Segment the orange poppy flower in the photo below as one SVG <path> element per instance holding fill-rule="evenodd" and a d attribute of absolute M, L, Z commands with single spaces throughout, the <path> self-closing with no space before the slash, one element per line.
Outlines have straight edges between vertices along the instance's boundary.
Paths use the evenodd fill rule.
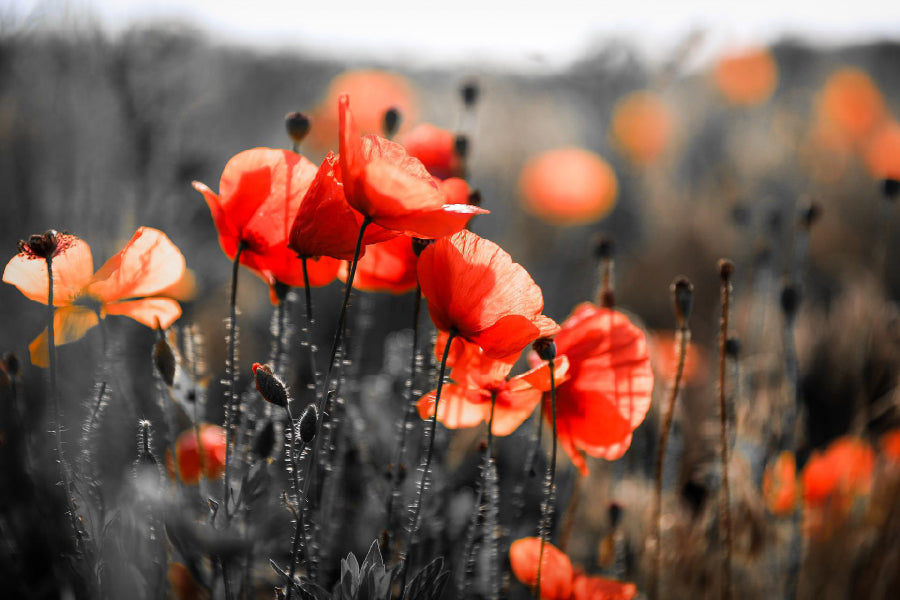
<path fill-rule="evenodd" d="M 441 179 L 460 176 L 462 165 L 460 158 L 456 150 L 456 137 L 454 133 L 427 123 L 420 123 L 407 133 L 398 137 L 398 142 L 402 144 L 410 155 L 420 160 L 432 176 Z"/>
<path fill-rule="evenodd" d="M 572 595 L 574 571 L 569 557 L 550 543 L 545 543 L 543 554 L 540 560 L 541 568 L 541 575 L 540 598 L 544 600 L 570 600 Z M 511 544 L 509 553 L 511 569 L 516 578 L 525 585 L 532 586 L 536 585 L 541 542 L 539 538 L 535 537 L 520 538 Z"/>
<path fill-rule="evenodd" d="M 119 253 L 109 259 L 97 272 L 93 273 L 93 261 L 89 245 L 72 234 L 57 234 L 57 247 L 53 256 L 54 306 L 58 307 L 54 314 L 55 345 L 62 345 L 78 340 L 107 315 L 122 315 L 130 317 L 147 326 L 167 328 L 181 315 L 181 308 L 177 300 L 159 295 L 181 280 L 185 272 L 185 258 L 166 235 L 157 229 L 141 227 Z M 48 300 L 48 280 L 45 260 L 30 254 L 26 245 L 11 259 L 4 270 L 3 281 L 15 285 L 27 298 L 46 304 Z M 48 335 L 46 330 L 29 345 L 32 363 L 43 368 L 49 365 Z"/>
<path fill-rule="evenodd" d="M 290 151 L 265 148 L 253 148 L 239 153 L 230 159 L 223 170 L 218 195 L 205 185 L 195 181 L 192 185 L 204 196 L 211 211 L 222 249 L 232 261 L 241 243 L 246 244 L 239 261 L 261 278 L 273 289 L 276 282 L 296 287 L 304 286 L 301 260 L 288 248 L 287 243 L 292 225 L 304 198 L 317 173 L 316 167 L 306 158 Z M 328 257 L 309 263 L 310 284 L 316 286 L 326 285 L 336 277 L 338 262 Z M 273 303 L 278 303 L 273 291 L 272 297 Z"/>
<path fill-rule="evenodd" d="M 642 423 L 649 409 L 654 382 L 647 343 L 643 332 L 622 313 L 582 302 L 564 323 L 555 339 L 558 354 L 567 356 L 569 363 L 569 379 L 557 386 L 557 421 L 559 442 L 581 472 L 586 475 L 588 471 L 582 452 L 592 456 L 612 460 L 622 457 L 630 445 L 633 431 Z M 549 394 L 544 394 L 544 414 L 550 419 L 551 401 Z M 533 365 L 538 358 L 533 353 L 530 358 Z"/>
<path fill-rule="evenodd" d="M 875 177 L 881 179 L 887 178 L 900 179 L 900 124 L 894 121 L 889 121 L 878 127 L 876 131 L 868 142 L 865 153 L 865 162 L 870 173 Z"/>
<path fill-rule="evenodd" d="M 193 429 L 186 430 L 179 435 L 175 445 L 176 458 L 179 478 L 185 484 L 192 485 L 199 482 L 201 475 L 210 480 L 215 480 L 222 476 L 225 470 L 226 444 L 225 430 L 221 427 L 211 424 L 204 424 L 199 426 L 199 445 L 197 432 Z M 174 478 L 174 469 L 171 453 L 167 448 L 166 455 L 166 468 L 170 477 Z"/>
<path fill-rule="evenodd" d="M 402 146 L 375 135 L 361 137 L 350 110 L 348 95 L 341 95 L 339 99 L 340 151 L 340 163 L 345 196 L 350 204 L 377 225 L 416 237 L 434 239 L 462 230 L 473 215 L 488 213 L 483 209 L 465 204 L 451 204 L 440 186 L 428 172 L 420 161 L 410 156 Z"/>
<path fill-rule="evenodd" d="M 667 381 L 673 381 L 676 375 L 678 363 L 676 332 L 670 331 L 656 331 L 651 334 L 650 341 L 651 359 L 656 371 Z M 706 377 L 707 367 L 707 359 L 702 349 L 693 343 L 689 343 L 686 350 L 685 362 L 682 377 L 682 384 L 689 384 L 693 382 L 701 381 Z"/>
<path fill-rule="evenodd" d="M 884 457 L 893 465 L 900 465 L 900 429 L 893 429 L 882 436 L 880 446 Z"/>
<path fill-rule="evenodd" d="M 543 303 L 541 290 L 522 266 L 513 262 L 510 256 L 497 245 L 467 230 L 463 230 L 451 236 L 439 239 L 423 251 L 419 258 L 417 270 L 422 293 L 426 298 L 430 315 L 436 327 L 445 332 L 453 331 L 466 340 L 480 346 L 488 358 L 500 359 L 521 351 L 524 347 L 538 338 L 552 336 L 559 330 L 559 326 L 551 319 L 541 314 Z"/>
<path fill-rule="evenodd" d="M 672 132 L 672 119 L 669 109 L 658 95 L 649 91 L 635 91 L 618 100 L 613 110 L 611 127 L 616 144 L 632 162 L 638 165 L 649 165 L 656 161 L 669 145 Z"/>
<path fill-rule="evenodd" d="M 884 100 L 880 91 L 868 74 L 857 68 L 841 68 L 829 77 L 820 95 L 819 106 L 820 117 L 835 126 L 854 142 L 862 142 L 879 122 L 885 118 L 886 111 Z"/>
<path fill-rule="evenodd" d="M 792 452 L 783 451 L 775 461 L 767 466 L 763 475 L 762 486 L 762 494 L 767 506 L 772 514 L 780 516 L 788 516 L 794 513 L 799 497 L 799 487 L 797 482 L 796 465 L 795 458 Z"/>
<path fill-rule="evenodd" d="M 719 60 L 714 69 L 713 78 L 714 83 L 719 92 L 730 102 L 737 105 L 749 105 L 761 103 L 769 99 L 776 88 L 778 76 L 777 65 L 773 56 L 767 49 L 762 48 L 724 57 Z"/>
<path fill-rule="evenodd" d="M 447 383 L 442 388 L 442 394 L 437 419 L 449 428 L 465 428 L 491 422 L 492 395 L 496 395 L 492 430 L 495 435 L 502 436 L 511 434 L 532 414 L 539 403 L 543 392 L 550 390 L 549 365 L 546 361 L 527 372 L 508 379 L 508 375 L 519 354 L 499 359 L 488 358 L 481 347 L 456 337 L 447 360 L 454 356 L 450 377 L 455 383 Z M 421 397 L 417 405 L 421 418 L 430 419 L 434 413 L 436 390 L 432 390 Z M 554 378 L 557 384 L 565 379 L 569 361 L 563 356 L 555 364 Z M 441 332 L 435 345 L 435 355 L 440 359 L 443 354 L 449 334 Z"/>
<path fill-rule="evenodd" d="M 552 224 L 571 225 L 593 222 L 602 218 L 611 212 L 615 205 L 618 188 L 617 180 L 614 172 L 607 162 L 598 155 L 583 149 L 569 147 L 549 151 L 528 160 L 519 177 L 519 186 L 526 210 Z"/>
<path fill-rule="evenodd" d="M 596 576 L 589 576 L 576 571 L 572 585 L 572 600 L 631 600 L 637 596 L 637 588 L 633 583 L 620 581 Z"/>
<path fill-rule="evenodd" d="M 315 177 L 301 203 L 291 228 L 289 236 L 289 247 L 301 257 L 312 258 L 329 257 L 348 261 L 353 258 L 360 230 L 364 217 L 348 203 L 344 194 L 338 157 L 330 151 L 316 173 Z M 365 255 L 367 245 L 374 244 L 395 238 L 400 234 L 372 224 L 367 227 L 359 255 Z"/>
<path fill-rule="evenodd" d="M 843 437 L 832 442 L 824 452 L 816 452 L 811 456 L 804 469 L 802 476 L 804 503 L 809 507 L 819 507 L 829 503 L 841 512 L 847 511 L 855 498 L 870 493 L 874 466 L 874 453 L 871 447 L 862 440 L 850 437 Z"/>
<path fill-rule="evenodd" d="M 383 121 L 385 112 L 392 108 L 399 110 L 401 117 L 400 132 L 404 131 L 406 124 L 416 122 L 418 115 L 418 101 L 412 84 L 400 74 L 381 70 L 349 70 L 334 78 L 331 82 L 325 96 L 313 113 L 312 126 L 307 141 L 323 148 L 331 147 L 339 128 L 337 116 L 334 112 L 334 107 L 340 95 L 346 94 L 355 99 L 356 108 L 355 115 L 362 134 L 381 134 L 383 130 Z"/>

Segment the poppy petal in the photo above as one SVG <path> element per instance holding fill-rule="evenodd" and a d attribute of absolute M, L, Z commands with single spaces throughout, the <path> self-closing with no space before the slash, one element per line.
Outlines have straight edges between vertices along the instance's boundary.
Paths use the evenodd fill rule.
<path fill-rule="evenodd" d="M 490 402 L 472 402 L 473 397 L 479 399 L 478 392 L 471 391 L 462 386 L 451 384 L 446 384 L 442 386 L 440 402 L 438 409 L 438 419 L 442 424 L 451 429 L 474 427 L 486 420 L 485 405 L 489 414 Z M 430 419 L 434 414 L 434 407 L 436 395 L 435 389 L 421 397 L 417 404 L 418 413 L 422 419 Z"/>
<path fill-rule="evenodd" d="M 119 253 L 109 259 L 94 276 L 88 289 L 91 294 L 105 303 L 114 302 L 118 300 L 156 294 L 178 282 L 183 277 L 185 269 L 185 259 L 180 251 L 162 231 L 148 227 L 141 227 Z"/>
<path fill-rule="evenodd" d="M 70 305 L 90 280 L 93 273 L 93 263 L 90 249 L 87 243 L 72 234 L 57 234 L 57 249 L 52 258 L 54 289 L 54 307 Z M 45 260 L 20 252 L 9 261 L 4 270 L 2 281 L 16 286 L 28 299 L 45 304 L 48 302 L 48 288 L 47 265 Z"/>
<path fill-rule="evenodd" d="M 104 310 L 106 315 L 120 315 L 129 317 L 148 327 L 153 328 L 159 327 L 165 329 L 171 326 L 182 314 L 181 308 L 178 302 L 170 298 L 152 297 L 142 299 L 104 304 Z"/>
<path fill-rule="evenodd" d="M 424 211 L 416 211 L 401 215 L 379 217 L 376 222 L 386 228 L 403 232 L 410 236 L 428 239 L 437 239 L 458 232 L 466 226 L 474 215 L 489 214 L 487 210 L 469 204 L 444 204 L 438 208 Z"/>
<path fill-rule="evenodd" d="M 59 346 L 76 341 L 81 338 L 93 327 L 99 323 L 96 313 L 88 308 L 77 306 L 65 306 L 56 310 L 54 314 L 54 344 Z M 45 368 L 49 366 L 49 338 L 47 328 L 29 344 L 29 348 L 32 364 L 39 367 Z"/>
<path fill-rule="evenodd" d="M 543 555 L 540 559 L 541 569 L 541 575 L 540 598 L 550 600 L 569 600 L 572 593 L 572 582 L 574 573 L 570 559 L 562 552 L 547 541 L 543 549 Z M 510 546 L 510 564 L 513 572 L 517 579 L 526 585 L 532 586 L 536 584 L 541 543 L 538 537 L 529 537 L 517 540 Z"/>

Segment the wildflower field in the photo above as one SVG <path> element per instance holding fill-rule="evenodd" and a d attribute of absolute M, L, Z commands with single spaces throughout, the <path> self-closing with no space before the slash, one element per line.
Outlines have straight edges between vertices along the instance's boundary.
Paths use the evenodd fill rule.
<path fill-rule="evenodd" d="M 356 64 L 214 44 L 191 30 L 144 27 L 113 38 L 88 27 L 70 32 L 0 30 L 0 246 L 6 249 L 0 310 L 0 598 L 244 598 L 333 599 L 541 598 L 562 600 L 716 598 L 894 598 L 900 595 L 900 270 L 892 266 L 900 181 L 900 45 L 891 43 L 824 49 L 789 41 L 718 57 L 703 68 L 690 66 L 691 43 L 664 64 L 652 65 L 622 42 L 597 47 L 567 69 L 525 76 L 484 69 L 461 72 Z"/>

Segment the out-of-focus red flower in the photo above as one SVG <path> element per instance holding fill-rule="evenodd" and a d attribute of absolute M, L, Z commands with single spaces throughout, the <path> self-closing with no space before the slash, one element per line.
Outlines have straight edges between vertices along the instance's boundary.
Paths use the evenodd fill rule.
<path fill-rule="evenodd" d="M 880 447 L 883 455 L 891 464 L 900 466 L 900 428 L 889 431 L 881 437 Z"/>
<path fill-rule="evenodd" d="M 852 141 L 858 143 L 862 142 L 885 117 L 886 113 L 884 100 L 880 91 L 868 74 L 857 68 L 845 67 L 830 75 L 821 92 L 819 102 L 819 117 L 834 126 Z"/>
<path fill-rule="evenodd" d="M 775 461 L 767 466 L 763 474 L 762 487 L 762 495 L 770 512 L 775 515 L 782 516 L 788 516 L 794 513 L 799 497 L 799 488 L 797 480 L 796 465 L 794 454 L 788 451 L 783 451 Z"/>
<path fill-rule="evenodd" d="M 574 573 L 570 558 L 550 543 L 545 543 L 543 555 L 540 560 L 541 574 L 540 599 L 545 600 L 570 600 L 572 593 L 572 588 Z M 510 563 L 513 573 L 517 579 L 525 585 L 532 586 L 536 585 L 541 542 L 539 538 L 535 537 L 520 538 L 511 544 L 510 551 Z"/>
<path fill-rule="evenodd" d="M 402 294 L 415 289 L 417 284 L 416 257 L 412 247 L 413 239 L 408 236 L 402 235 L 388 241 L 370 246 L 365 255 L 359 261 L 352 286 L 360 290 L 372 292 L 387 292 L 395 294 Z M 348 275 L 348 262 L 342 262 L 338 277 L 345 282 Z"/>
<path fill-rule="evenodd" d="M 519 352 L 537 338 L 552 336 L 560 329 L 554 321 L 543 315 L 543 297 L 540 289 L 521 265 L 512 261 L 511 257 L 496 244 L 465 230 L 438 240 L 423 251 L 418 260 L 418 274 L 421 290 L 427 301 L 430 315 L 437 328 L 442 331 L 455 332 L 461 337 L 481 347 L 488 358 L 503 358 Z"/>
<path fill-rule="evenodd" d="M 346 94 L 353 98 L 355 103 L 355 116 L 362 134 L 382 134 L 384 113 L 391 108 L 399 110 L 401 116 L 400 133 L 404 132 L 408 124 L 416 122 L 418 115 L 418 103 L 413 86 L 407 79 L 398 73 L 372 69 L 370 70 L 351 70 L 340 74 L 332 80 L 324 97 L 312 114 L 312 127 L 306 141 L 324 149 L 332 147 L 339 128 L 337 115 L 333 111 L 340 95 Z"/>
<path fill-rule="evenodd" d="M 572 600 L 631 600 L 637 596 L 637 588 L 633 583 L 620 581 L 597 576 L 588 576 L 577 571 L 574 576 L 572 587 Z"/>
<path fill-rule="evenodd" d="M 557 387 L 557 422 L 559 442 L 583 475 L 588 471 L 582 452 L 592 456 L 612 460 L 622 457 L 630 445 L 633 431 L 642 423 L 649 409 L 654 382 L 647 343 L 643 332 L 622 313 L 582 302 L 563 324 L 555 339 L 558 356 L 565 355 L 569 361 L 569 379 Z M 548 420 L 551 413 L 551 396 L 545 393 L 543 408 Z M 529 357 L 533 364 L 538 358 L 533 354 Z"/>
<path fill-rule="evenodd" d="M 900 179 L 900 123 L 890 120 L 877 127 L 874 133 L 867 143 L 865 151 L 865 162 L 870 173 L 875 177 L 881 179 L 887 178 Z"/>
<path fill-rule="evenodd" d="M 186 566 L 180 563 L 170 562 L 168 572 L 168 579 L 171 592 L 175 600 L 187 600 L 207 598 L 208 596 L 200 585 L 195 580 Z"/>
<path fill-rule="evenodd" d="M 141 226 L 121 251 L 109 259 L 97 272 L 93 273 L 93 261 L 89 245 L 72 234 L 55 234 L 56 248 L 52 256 L 55 312 L 53 325 L 56 345 L 63 345 L 80 339 L 106 315 L 125 315 L 149 327 L 169 327 L 181 314 L 181 307 L 176 300 L 160 295 L 181 280 L 185 272 L 185 257 L 162 231 Z M 20 252 L 11 259 L 4 270 L 3 281 L 14 285 L 29 299 L 46 304 L 49 292 L 46 261 L 32 252 L 27 244 L 23 244 Z M 49 363 L 48 333 L 47 329 L 29 345 L 32 363 L 45 368 Z"/>
<path fill-rule="evenodd" d="M 850 437 L 844 437 L 833 441 L 823 453 L 817 452 L 811 456 L 804 469 L 802 476 L 804 503 L 808 506 L 820 506 L 828 502 L 832 502 L 841 509 L 848 509 L 855 497 L 866 495 L 870 492 L 875 459 L 873 449 L 863 440 Z"/>
<path fill-rule="evenodd" d="M 676 375 L 678 363 L 676 332 L 672 331 L 656 331 L 651 334 L 650 340 L 651 360 L 657 372 L 667 381 L 673 381 Z M 686 385 L 694 382 L 701 381 L 705 378 L 707 370 L 707 359 L 702 349 L 693 343 L 689 343 L 687 347 L 684 367 L 682 375 L 682 383 Z"/>
<path fill-rule="evenodd" d="M 731 103 L 737 105 L 749 105 L 761 103 L 769 99 L 777 86 L 778 74 L 777 63 L 769 50 L 761 48 L 724 57 L 718 61 L 714 69 L 713 78 L 714 83 L 719 92 Z"/>
<path fill-rule="evenodd" d="M 453 132 L 427 123 L 420 123 L 405 134 L 398 137 L 398 142 L 402 144 L 410 155 L 420 160 L 431 175 L 439 179 L 446 179 L 452 177 L 459 177 L 461 173 L 462 163 L 456 149 L 455 141 L 456 137 Z"/>
<path fill-rule="evenodd" d="M 634 164 L 641 165 L 649 165 L 656 161 L 668 147 L 672 136 L 672 117 L 666 105 L 658 95 L 649 91 L 638 91 L 627 95 L 619 100 L 614 107 L 611 126 L 614 139 L 617 145 Z"/>
<path fill-rule="evenodd" d="M 340 166 L 345 195 L 349 204 L 378 225 L 419 238 L 436 239 L 463 229 L 473 215 L 489 212 L 474 206 L 451 203 L 441 187 L 418 160 L 410 156 L 401 145 L 375 135 L 361 137 L 350 109 L 348 95 L 339 97 L 340 151 Z"/>
<path fill-rule="evenodd" d="M 226 453 L 226 443 L 225 430 L 218 426 L 210 424 L 204 424 L 199 427 L 199 444 L 197 433 L 194 429 L 187 430 L 180 434 L 176 442 L 176 458 L 179 478 L 184 484 L 192 485 L 199 482 L 201 475 L 210 480 L 216 480 L 224 474 Z M 174 469 L 171 453 L 167 448 L 166 455 L 166 468 L 170 477 L 174 478 Z"/>
<path fill-rule="evenodd" d="M 545 362 L 524 373 L 508 379 L 508 375 L 519 354 L 499 359 L 487 357 L 481 347 L 459 338 L 454 338 L 448 360 L 451 367 L 450 377 L 455 383 L 444 384 L 437 419 L 449 428 L 463 428 L 476 426 L 482 422 L 491 423 L 491 395 L 496 394 L 493 424 L 492 430 L 495 435 L 503 436 L 511 434 L 532 414 L 539 403 L 543 392 L 550 390 L 549 364 Z M 432 390 L 421 397 L 417 405 L 420 416 L 424 419 L 432 418 L 437 390 Z M 561 356 L 554 366 L 554 378 L 557 385 L 567 377 L 568 360 Z M 449 334 L 441 332 L 435 345 L 435 355 L 439 360 L 443 355 Z"/>
<path fill-rule="evenodd" d="M 201 182 L 194 182 L 194 187 L 203 194 L 211 211 L 222 249 L 229 258 L 233 259 L 241 242 L 245 245 L 239 261 L 249 268 L 273 288 L 277 282 L 296 287 L 304 286 L 301 260 L 287 245 L 291 229 L 302 202 L 316 175 L 317 169 L 307 158 L 289 151 L 266 148 L 255 148 L 241 152 L 230 159 L 223 170 L 218 195 Z M 310 284 L 316 286 L 326 285 L 335 278 L 338 267 L 337 260 L 323 258 L 309 263 Z M 273 303 L 278 301 L 272 294 Z"/>
<path fill-rule="evenodd" d="M 545 152 L 529 160 L 524 167 L 519 178 L 519 186 L 526 210 L 552 224 L 571 225 L 593 222 L 606 216 L 614 209 L 618 188 L 618 183 L 614 172 L 607 162 L 598 155 L 583 149 L 568 147 Z"/>

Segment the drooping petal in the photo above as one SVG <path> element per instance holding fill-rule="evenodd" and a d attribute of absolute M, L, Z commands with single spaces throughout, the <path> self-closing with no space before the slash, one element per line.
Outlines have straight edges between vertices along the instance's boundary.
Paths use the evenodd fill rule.
<path fill-rule="evenodd" d="M 541 581 L 540 598 L 547 600 L 570 600 L 572 592 L 572 582 L 574 573 L 570 559 L 562 552 L 548 542 L 544 544 L 543 555 L 540 559 L 541 569 Z M 536 585 L 541 543 L 538 537 L 529 537 L 516 540 L 510 547 L 510 564 L 513 572 L 518 580 L 528 586 Z"/>
<path fill-rule="evenodd" d="M 89 282 L 93 273 L 93 264 L 91 252 L 87 243 L 71 234 L 59 233 L 57 237 L 57 248 L 52 258 L 54 289 L 54 306 L 66 306 L 71 304 L 75 298 Z M 48 303 L 48 281 L 46 260 L 20 251 L 9 261 L 4 270 L 2 281 L 16 286 L 27 298 L 44 304 Z"/>
<path fill-rule="evenodd" d="M 470 390 L 463 386 L 452 384 L 446 384 L 442 387 L 437 419 L 445 426 L 452 429 L 473 427 L 485 421 L 486 409 L 489 417 L 490 405 L 490 398 L 488 394 L 486 403 L 479 390 Z M 417 404 L 417 409 L 422 419 L 430 419 L 434 414 L 434 408 L 436 397 L 436 390 L 432 390 L 421 397 Z"/>
<path fill-rule="evenodd" d="M 470 196 L 470 189 L 468 183 L 463 179 L 456 177 L 451 177 L 440 181 L 440 188 L 444 196 L 446 204 L 468 204 Z"/>
<path fill-rule="evenodd" d="M 400 231 L 410 236 L 428 239 L 437 239 L 454 233 L 464 228 L 474 215 L 489 214 L 487 210 L 472 205 L 462 204 L 445 204 L 435 209 L 416 211 L 395 216 L 382 216 L 377 222 L 388 229 Z"/>
<path fill-rule="evenodd" d="M 153 228 L 141 227 L 121 251 L 109 259 L 94 276 L 88 287 L 88 292 L 104 303 L 130 298 L 153 295 L 178 282 L 184 274 L 186 260 L 180 251 L 163 232 Z"/>
<path fill-rule="evenodd" d="M 526 382 L 531 386 L 543 392 L 549 392 L 551 387 L 549 361 L 544 361 L 528 371 L 513 378 L 513 380 L 522 380 Z M 553 374 L 555 385 L 558 386 L 569 379 L 569 361 L 567 356 L 563 355 L 558 357 L 554 362 L 554 372 Z"/>
<path fill-rule="evenodd" d="M 512 433 L 529 418 L 541 401 L 542 393 L 532 387 L 522 380 L 510 380 L 509 385 L 498 394 L 495 408 L 492 428 L 494 435 L 505 436 Z M 490 417 L 489 409 L 486 419 L 489 421 Z"/>
<path fill-rule="evenodd" d="M 160 327 L 167 330 L 181 315 L 182 311 L 178 302 L 170 298 L 153 297 L 141 299 L 104 304 L 105 315 L 120 315 L 129 317 L 150 328 Z"/>
<path fill-rule="evenodd" d="M 620 581 L 596 576 L 587 576 L 579 573 L 574 576 L 572 590 L 572 600 L 631 600 L 637 596 L 637 588 L 633 583 Z"/>
<path fill-rule="evenodd" d="M 80 339 L 93 327 L 99 323 L 98 318 L 95 312 L 87 308 L 79 306 L 65 306 L 56 310 L 54 314 L 54 342 L 57 347 Z M 32 364 L 44 368 L 49 367 L 49 338 L 47 328 L 29 344 L 29 348 Z"/>

